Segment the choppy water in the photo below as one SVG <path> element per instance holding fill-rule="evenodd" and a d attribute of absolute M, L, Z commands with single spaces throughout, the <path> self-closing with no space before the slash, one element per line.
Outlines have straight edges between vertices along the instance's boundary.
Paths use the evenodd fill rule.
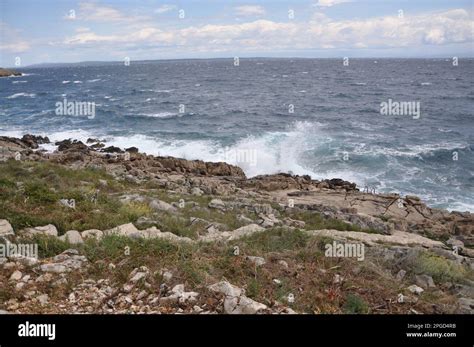
<path fill-rule="evenodd" d="M 234 59 L 196 60 L 132 62 L 129 67 L 121 63 L 108 63 L 25 69 L 27 76 L 0 79 L 0 134 L 17 136 L 26 133 L 48 135 L 51 139 L 100 137 L 122 147 L 135 146 L 148 153 L 214 161 L 227 161 L 241 166 L 249 176 L 260 174 L 289 171 L 318 178 L 338 177 L 375 187 L 377 191 L 419 195 L 433 206 L 474 211 L 474 60 L 460 60 L 456 67 L 447 59 L 351 59 L 347 67 L 338 59 L 240 59 L 240 66 L 234 66 Z M 409 115 L 380 115 L 380 104 L 389 99 L 396 101 L 420 101 L 421 116 L 418 120 Z M 64 100 L 96 102 L 95 117 L 56 115 L 55 104 Z"/>

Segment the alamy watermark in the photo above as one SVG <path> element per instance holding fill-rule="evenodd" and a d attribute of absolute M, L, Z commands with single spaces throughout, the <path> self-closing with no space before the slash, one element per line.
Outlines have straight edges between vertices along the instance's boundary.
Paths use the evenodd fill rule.
<path fill-rule="evenodd" d="M 332 242 L 334 243 L 325 245 L 325 257 L 333 257 L 342 258 L 340 257 L 349 258 L 357 258 L 358 261 L 363 261 L 365 258 L 365 248 L 363 243 L 338 243 L 335 241 Z"/>
<path fill-rule="evenodd" d="M 38 259 L 38 244 L 22 244 L 24 243 L 15 244 L 8 241 L 5 243 L 0 244 L 0 258 L 21 257 L 33 258 Z"/>
<path fill-rule="evenodd" d="M 56 102 L 55 107 L 57 107 L 55 111 L 56 115 L 81 116 L 87 116 L 88 119 L 95 119 L 95 102 L 75 101 L 68 101 L 65 97 L 62 101 Z"/>
<path fill-rule="evenodd" d="M 248 166 L 255 167 L 257 164 L 257 149 L 232 149 L 226 146 L 223 151 L 224 159 L 225 162 L 234 163 L 237 165 L 242 164 L 247 164 Z"/>
<path fill-rule="evenodd" d="M 407 116 L 411 116 L 415 119 L 419 119 L 421 114 L 420 105 L 420 101 L 393 101 L 392 99 L 388 99 L 387 103 L 385 101 L 380 104 L 380 111 L 381 115 Z"/>

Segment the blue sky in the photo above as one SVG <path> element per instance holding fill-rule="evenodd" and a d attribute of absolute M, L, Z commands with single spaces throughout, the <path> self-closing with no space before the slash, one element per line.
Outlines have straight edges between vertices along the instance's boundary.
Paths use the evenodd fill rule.
<path fill-rule="evenodd" d="M 23 66 L 37 63 L 123 60 L 126 56 L 132 60 L 155 59 L 266 56 L 271 57 L 459 57 L 474 56 L 474 2 L 470 0 L 420 0 L 404 1 L 374 0 L 238 1 L 196 0 L 166 1 L 143 0 L 93 1 L 52 0 L 48 1 L 28 0 L 2 0 L 0 6 L 0 66 L 13 66 L 18 56 Z"/>

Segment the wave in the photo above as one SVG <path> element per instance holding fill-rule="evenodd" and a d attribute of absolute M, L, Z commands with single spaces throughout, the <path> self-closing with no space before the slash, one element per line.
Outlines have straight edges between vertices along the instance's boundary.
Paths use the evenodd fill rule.
<path fill-rule="evenodd" d="M 122 148 L 137 147 L 141 152 L 159 156 L 171 156 L 192 160 L 196 159 L 213 162 L 225 162 L 241 167 L 248 177 L 283 172 L 301 175 L 309 175 L 314 179 L 339 178 L 354 182 L 360 187 L 367 185 L 376 187 L 377 192 L 395 192 L 418 195 L 432 206 L 446 208 L 453 210 L 465 210 L 474 211 L 473 203 L 469 196 L 452 191 L 453 185 L 437 182 L 436 173 L 427 166 L 423 166 L 416 156 L 435 154 L 439 151 L 467 148 L 464 143 L 446 142 L 419 145 L 399 148 L 395 146 L 388 148 L 381 146 L 350 143 L 345 139 L 331 136 L 327 129 L 320 124 L 307 121 L 296 121 L 283 130 L 266 132 L 259 135 L 248 136 L 233 142 L 229 139 L 225 140 L 190 139 L 179 140 L 160 135 L 153 136 L 143 134 L 119 135 L 108 135 L 105 129 L 101 132 L 94 130 L 79 130 L 40 134 L 49 137 L 52 142 L 70 138 L 85 142 L 90 137 L 104 139 L 107 144 Z M 156 118 L 177 117 L 175 113 L 162 112 L 148 115 Z M 345 162 L 342 158 L 345 151 L 349 153 L 350 161 Z M 20 138 L 26 132 L 9 134 Z M 41 147 L 48 150 L 55 150 L 53 145 Z"/>
<path fill-rule="evenodd" d="M 15 80 L 17 81 L 12 81 L 13 84 L 22 83 L 26 83 L 29 81 L 25 80 Z"/>
<path fill-rule="evenodd" d="M 10 99 L 14 99 L 20 97 L 29 97 L 33 98 L 37 95 L 33 93 L 16 93 L 12 95 L 11 95 L 5 98 Z"/>
<path fill-rule="evenodd" d="M 138 114 L 135 116 L 142 117 L 157 118 L 166 119 L 170 118 L 181 117 L 185 115 L 171 112 L 159 112 L 157 113 L 144 113 Z"/>

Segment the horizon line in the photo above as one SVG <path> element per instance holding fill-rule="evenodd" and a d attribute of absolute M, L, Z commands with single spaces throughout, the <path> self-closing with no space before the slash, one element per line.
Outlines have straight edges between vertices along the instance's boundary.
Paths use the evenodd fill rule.
<path fill-rule="evenodd" d="M 144 59 L 134 60 L 130 59 L 130 62 L 139 62 L 162 61 L 174 61 L 197 60 L 232 60 L 237 57 L 239 60 L 248 59 L 275 59 L 287 60 L 291 59 L 310 60 L 321 60 L 342 59 L 347 58 L 351 59 L 364 60 L 378 59 L 378 60 L 401 59 L 407 59 L 405 60 L 414 59 L 452 59 L 455 57 L 459 59 L 474 59 L 474 56 L 442 56 L 424 57 L 420 56 L 408 57 L 404 57 L 400 56 L 396 57 L 381 57 L 377 56 L 369 57 L 356 57 L 344 56 L 322 57 L 303 57 L 299 56 L 289 57 L 256 56 L 247 57 L 230 56 L 228 57 L 220 57 L 198 58 L 177 58 L 159 59 L 161 58 L 153 59 Z M 46 62 L 30 64 L 23 67 L 24 68 L 34 67 L 42 65 L 71 65 L 91 63 L 123 63 L 123 60 L 85 60 L 87 61 L 65 62 Z M 6 66 L 5 69 L 21 69 L 21 67 L 15 66 Z"/>

